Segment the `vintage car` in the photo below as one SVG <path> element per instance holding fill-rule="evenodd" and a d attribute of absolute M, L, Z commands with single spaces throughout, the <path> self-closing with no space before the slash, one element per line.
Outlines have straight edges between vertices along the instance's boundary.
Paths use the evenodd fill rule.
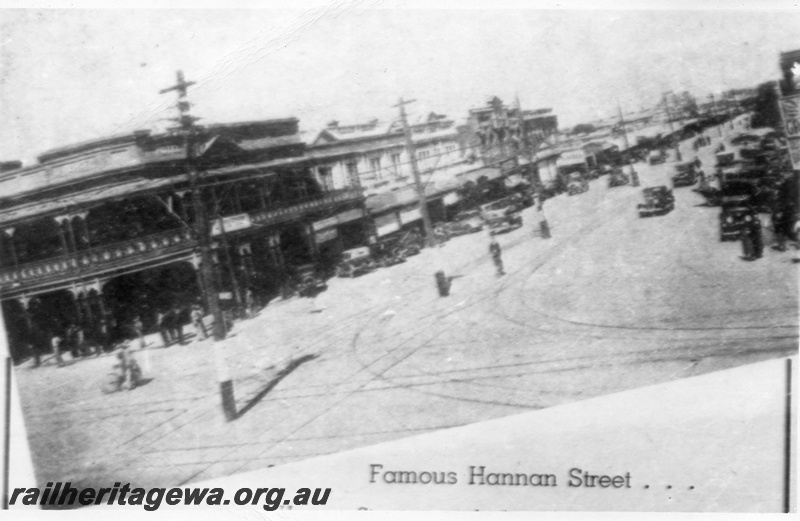
<path fill-rule="evenodd" d="M 739 239 L 742 227 L 748 218 L 752 218 L 754 213 L 749 196 L 743 195 L 741 196 L 723 197 L 722 205 L 722 209 L 719 216 L 720 220 L 720 240 L 723 241 L 735 240 Z"/>
<path fill-rule="evenodd" d="M 616 168 L 611 171 L 608 180 L 608 187 L 611 188 L 626 185 L 630 183 L 630 179 L 620 168 Z"/>
<path fill-rule="evenodd" d="M 485 223 L 488 227 L 492 235 L 507 232 L 522 226 L 521 206 L 517 200 L 513 197 L 508 197 L 480 206 L 480 212 Z"/>
<path fill-rule="evenodd" d="M 716 160 L 716 164 L 717 168 L 721 168 L 730 166 L 735 164 L 736 160 L 736 151 L 723 151 L 715 154 Z"/>
<path fill-rule="evenodd" d="M 473 210 L 458 213 L 452 222 L 446 223 L 443 226 L 449 236 L 452 237 L 469 234 L 482 231 L 485 225 L 480 210 Z"/>
<path fill-rule="evenodd" d="M 416 230 L 412 230 L 404 233 L 398 240 L 398 244 L 404 257 L 414 256 L 420 253 L 424 245 L 424 239 L 420 233 Z"/>
<path fill-rule="evenodd" d="M 671 189 L 665 186 L 657 186 L 643 189 L 644 203 L 637 206 L 640 217 L 647 217 L 659 215 L 664 215 L 670 212 L 674 209 L 674 197 Z"/>
<path fill-rule="evenodd" d="M 575 172 L 576 173 L 569 174 L 567 181 L 567 191 L 570 196 L 578 194 L 583 193 L 589 190 L 589 185 L 587 180 L 579 173 Z"/>
<path fill-rule="evenodd" d="M 317 265 L 313 264 L 306 264 L 296 267 L 294 278 L 298 295 L 302 297 L 313 297 L 328 288 L 325 280 L 319 273 Z"/>
<path fill-rule="evenodd" d="M 664 163 L 666 160 L 666 152 L 661 149 L 657 149 L 649 152 L 647 160 L 648 160 L 648 164 L 653 165 Z"/>
<path fill-rule="evenodd" d="M 371 250 L 374 261 L 379 267 L 386 267 L 402 263 L 406 261 L 406 256 L 403 248 L 398 239 L 385 239 L 378 241 L 372 245 Z"/>
<path fill-rule="evenodd" d="M 369 247 L 364 246 L 347 250 L 342 252 L 340 261 L 336 268 L 336 274 L 340 277 L 354 277 L 374 270 L 376 266 L 372 258 L 371 252 Z"/>
<path fill-rule="evenodd" d="M 694 162 L 683 162 L 685 163 L 680 163 L 675 166 L 676 173 L 672 177 L 672 183 L 674 188 L 686 186 L 691 186 L 695 185 L 698 179 L 698 173 Z"/>

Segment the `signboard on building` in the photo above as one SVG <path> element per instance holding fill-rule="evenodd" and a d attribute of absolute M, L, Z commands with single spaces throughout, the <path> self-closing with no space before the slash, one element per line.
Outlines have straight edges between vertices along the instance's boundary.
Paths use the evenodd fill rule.
<path fill-rule="evenodd" d="M 321 244 L 335 239 L 338 237 L 338 230 L 335 228 L 330 228 L 319 232 L 317 232 L 315 236 L 317 244 Z"/>
<path fill-rule="evenodd" d="M 395 212 L 390 212 L 390 213 L 376 217 L 375 220 L 376 233 L 379 237 L 393 232 L 399 230 L 400 224 L 397 219 Z"/>
<path fill-rule="evenodd" d="M 214 236 L 221 235 L 224 227 L 224 233 L 228 233 L 252 227 L 252 222 L 249 214 L 243 213 L 222 218 L 222 225 L 219 219 L 215 219 L 212 224 L 211 235 Z"/>
<path fill-rule="evenodd" d="M 359 219 L 363 217 L 363 209 L 353 209 L 351 210 L 345 211 L 338 214 L 337 217 L 338 223 L 344 223 Z"/>
<path fill-rule="evenodd" d="M 780 98 L 780 106 L 792 164 L 795 169 L 800 168 L 800 95 L 795 95 Z"/>
<path fill-rule="evenodd" d="M 455 192 L 452 192 L 445 194 L 442 200 L 444 205 L 449 206 L 450 206 L 457 203 L 460 199 L 459 194 Z"/>
<path fill-rule="evenodd" d="M 400 212 L 400 223 L 405 224 L 421 219 L 422 217 L 420 208 L 416 208 Z"/>
<path fill-rule="evenodd" d="M 562 166 L 578 164 L 586 162 L 586 156 L 584 151 L 580 149 L 575 150 L 571 150 L 562 152 L 560 156 L 557 160 L 557 166 Z"/>
<path fill-rule="evenodd" d="M 314 222 L 312 225 L 314 231 L 317 231 L 336 226 L 339 222 L 336 216 Z"/>

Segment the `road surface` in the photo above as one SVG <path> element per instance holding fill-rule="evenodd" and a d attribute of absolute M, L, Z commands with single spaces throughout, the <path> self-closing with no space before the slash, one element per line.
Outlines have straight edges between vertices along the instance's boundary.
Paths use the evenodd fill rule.
<path fill-rule="evenodd" d="M 584 195 L 555 197 L 544 204 L 553 239 L 540 239 L 532 208 L 524 212 L 524 227 L 498 237 L 508 275 L 496 278 L 485 232 L 457 238 L 397 265 L 353 279 L 335 279 L 316 300 L 296 298 L 271 304 L 256 317 L 239 323 L 223 347 L 234 382 L 240 418 L 227 424 L 221 412 L 214 353 L 210 342 L 136 352 L 149 383 L 133 391 L 104 395 L 98 389 L 115 360 L 110 356 L 78 361 L 63 369 L 18 367 L 17 374 L 38 481 L 70 481 L 77 486 L 107 486 L 117 480 L 147 487 L 188 483 L 560 404 L 796 353 L 798 342 L 797 270 L 789 254 L 767 249 L 763 260 L 743 262 L 740 244 L 718 242 L 718 208 L 704 207 L 702 198 L 688 188 L 675 189 L 676 209 L 666 216 L 640 219 L 636 211 L 642 189 L 626 186 L 609 189 L 603 176 Z M 644 187 L 667 183 L 675 161 L 660 166 L 636 165 Z M 433 274 L 442 267 L 453 280 L 450 297 L 438 297 Z M 707 172 L 711 170 L 715 141 L 699 153 Z M 690 147 L 684 146 L 684 159 L 693 158 Z"/>

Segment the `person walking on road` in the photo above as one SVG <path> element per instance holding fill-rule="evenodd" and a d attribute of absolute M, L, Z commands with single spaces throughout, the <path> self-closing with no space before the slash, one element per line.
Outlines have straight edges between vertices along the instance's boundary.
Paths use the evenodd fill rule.
<path fill-rule="evenodd" d="M 492 237 L 489 247 L 489 250 L 492 257 L 493 262 L 496 268 L 496 273 L 498 277 L 505 275 L 503 263 L 502 258 L 502 251 L 500 246 L 495 237 Z"/>

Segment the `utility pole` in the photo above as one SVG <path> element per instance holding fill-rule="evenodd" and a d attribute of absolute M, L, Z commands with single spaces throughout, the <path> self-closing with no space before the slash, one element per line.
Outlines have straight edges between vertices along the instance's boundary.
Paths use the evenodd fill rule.
<path fill-rule="evenodd" d="M 621 108 L 621 106 L 618 101 L 618 110 L 620 123 L 621 127 L 622 127 L 626 151 L 630 150 L 626 127 Z M 637 187 L 641 185 L 639 180 L 638 173 L 634 170 L 633 165 L 629 163 L 629 166 L 632 186 Z"/>
<path fill-rule="evenodd" d="M 401 121 L 403 128 L 406 152 L 408 156 L 414 179 L 425 236 L 427 246 L 432 247 L 438 246 L 435 238 L 428 210 L 424 187 L 419 171 L 411 130 L 408 124 L 405 105 L 412 103 L 416 100 L 405 100 L 401 97 L 395 107 L 399 108 Z M 440 269 L 435 274 L 438 289 L 440 296 L 449 296 L 449 282 L 445 275 L 444 270 Z"/>
<path fill-rule="evenodd" d="M 715 97 L 713 93 L 711 93 L 710 98 L 711 96 L 712 104 L 712 112 L 715 119 L 718 114 L 718 113 L 716 101 Z M 723 137 L 722 129 L 722 125 L 718 125 L 717 127 L 718 129 L 720 139 L 721 138 Z"/>
<path fill-rule="evenodd" d="M 528 135 L 526 131 L 523 113 L 519 98 L 517 95 L 516 100 L 518 115 L 518 122 L 522 136 L 522 141 L 527 157 L 529 167 L 531 170 L 531 194 L 536 212 L 539 222 L 540 234 L 542 238 L 547 239 L 551 238 L 550 228 L 545 216 L 543 208 L 544 201 L 541 196 L 541 180 L 534 164 L 534 155 L 533 148 Z"/>
<path fill-rule="evenodd" d="M 218 288 L 213 272 L 213 259 L 209 226 L 206 210 L 199 187 L 199 173 L 196 162 L 195 141 L 197 133 L 196 118 L 189 114 L 191 104 L 187 99 L 187 89 L 196 82 L 186 82 L 182 71 L 177 71 L 177 85 L 161 90 L 161 94 L 176 90 L 178 94 L 177 107 L 180 115 L 176 120 L 179 124 L 179 132 L 183 135 L 188 171 L 189 184 L 195 220 L 193 232 L 197 243 L 200 257 L 200 274 L 203 288 L 205 288 L 205 298 L 208 309 L 214 318 L 213 329 L 214 344 L 223 409 L 227 422 L 236 418 L 236 409 L 232 382 L 218 344 L 225 338 L 225 321 L 219 302 Z"/>
<path fill-rule="evenodd" d="M 670 135 L 674 134 L 674 127 L 673 120 L 667 97 L 667 93 L 663 93 L 663 101 L 666 113 L 670 128 Z M 676 161 L 681 162 L 682 160 L 681 154 L 679 148 L 679 139 L 675 144 L 674 148 L 676 153 Z"/>

